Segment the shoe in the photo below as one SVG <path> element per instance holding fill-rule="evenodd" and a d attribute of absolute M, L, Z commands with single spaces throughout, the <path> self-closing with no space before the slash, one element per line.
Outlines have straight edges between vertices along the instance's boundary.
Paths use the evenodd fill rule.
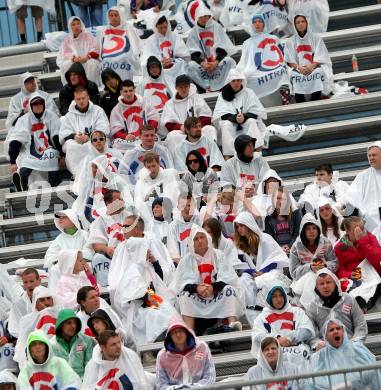
<path fill-rule="evenodd" d="M 229 327 L 236 331 L 242 331 L 242 323 L 239 321 L 234 321 L 236 322 L 231 322 L 229 325 Z"/>
<path fill-rule="evenodd" d="M 18 192 L 22 192 L 23 190 L 20 173 L 16 171 L 16 172 L 13 173 L 12 177 L 12 181 L 15 187 Z"/>

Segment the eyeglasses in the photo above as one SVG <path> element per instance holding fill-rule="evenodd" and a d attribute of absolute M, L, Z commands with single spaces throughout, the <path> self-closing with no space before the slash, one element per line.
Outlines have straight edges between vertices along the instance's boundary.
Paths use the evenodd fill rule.
<path fill-rule="evenodd" d="M 106 140 L 105 139 L 104 137 L 99 137 L 101 138 L 94 138 L 92 139 L 92 143 L 98 142 L 98 141 L 102 142 Z"/>
<path fill-rule="evenodd" d="M 188 160 L 187 163 L 191 164 L 196 163 L 194 164 L 199 163 L 199 160 L 195 159 L 194 159 L 190 159 L 192 160 Z"/>

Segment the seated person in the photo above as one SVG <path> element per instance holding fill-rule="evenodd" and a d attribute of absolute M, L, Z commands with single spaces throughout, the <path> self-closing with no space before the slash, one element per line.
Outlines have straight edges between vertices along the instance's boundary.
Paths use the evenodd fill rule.
<path fill-rule="evenodd" d="M 238 293 L 239 281 L 234 271 L 232 259 L 226 259 L 222 253 L 214 249 L 211 238 L 205 230 L 199 227 L 194 226 L 191 231 L 189 238 L 189 252 L 180 261 L 176 270 L 174 285 L 177 293 L 180 312 L 189 329 L 195 330 L 195 320 L 198 318 L 206 319 L 227 320 L 229 327 L 235 330 L 242 330 L 242 325 L 239 318 L 244 314 L 242 304 Z"/>
<path fill-rule="evenodd" d="M 153 8 L 155 12 L 159 12 L 161 7 L 161 3 L 163 3 L 159 0 L 131 0 L 130 3 L 130 12 L 132 17 L 136 19 L 138 14 L 139 10 L 147 10 Z"/>
<path fill-rule="evenodd" d="M 60 162 L 63 155 L 61 146 L 59 140 L 60 120 L 56 114 L 48 108 L 44 97 L 37 92 L 30 96 L 29 101 L 28 112 L 21 117 L 8 135 L 7 140 L 9 146 L 8 153 L 11 165 L 12 179 L 17 191 L 27 191 L 30 185 L 38 179 L 45 180 L 46 174 L 49 184 L 53 187 L 57 186 L 61 183 Z"/>
<path fill-rule="evenodd" d="M 328 318 L 324 325 L 323 332 L 325 343 L 325 347 L 316 353 L 312 355 L 311 364 L 311 372 L 320 372 L 330 370 L 339 370 L 362 366 L 372 365 L 376 364 L 376 358 L 362 342 L 357 342 L 349 340 L 345 326 L 338 318 Z M 348 372 L 345 374 L 341 374 L 326 376 L 320 376 L 308 381 L 308 389 L 312 389 L 325 390 L 331 388 L 342 388 L 348 384 L 354 389 L 377 389 L 381 380 L 380 370 L 370 370 L 361 372 L 353 371 Z"/>
<path fill-rule="evenodd" d="M 17 373 L 19 368 L 17 362 L 13 358 L 15 351 L 15 344 L 16 340 L 9 332 L 7 328 L 8 314 L 4 309 L 5 308 L 0 308 L 0 390 L 4 389 L 1 384 L 1 371 L 6 370 L 10 372 Z"/>
<path fill-rule="evenodd" d="M 324 325 L 328 318 L 333 315 L 343 323 L 349 338 L 353 341 L 364 341 L 368 333 L 367 323 L 363 313 L 356 301 L 349 293 L 342 292 L 339 280 L 329 269 L 323 268 L 317 272 L 316 282 L 314 292 L 314 300 L 305 309 L 308 316 L 314 324 L 316 337 L 309 342 L 313 350 L 319 350 L 325 346 L 324 337 Z"/>
<path fill-rule="evenodd" d="M 40 331 L 34 331 L 28 335 L 27 344 L 27 351 L 28 359 L 25 367 L 21 368 L 18 379 L 19 385 L 21 389 L 35 389 L 43 387 L 47 387 L 46 384 L 54 386 L 58 389 L 66 389 L 81 390 L 81 379 L 70 366 L 66 360 L 53 354 L 52 348 L 49 341 L 44 332 Z"/>
<path fill-rule="evenodd" d="M 113 109 L 110 116 L 110 125 L 113 147 L 122 150 L 132 149 L 137 144 L 137 140 L 140 136 L 143 125 L 146 124 L 150 125 L 155 129 L 157 128 L 159 119 L 159 113 L 148 100 L 135 93 L 135 85 L 133 81 L 129 80 L 124 80 L 121 85 L 121 93 L 118 104 Z"/>
<path fill-rule="evenodd" d="M 309 29 L 307 18 L 302 13 L 294 16 L 292 23 L 294 30 L 294 35 L 286 41 L 285 48 L 285 60 L 292 69 L 290 79 L 291 92 L 295 97 L 295 101 L 298 103 L 306 101 L 306 95 L 311 95 L 311 100 L 320 100 L 323 94 L 328 97 L 332 90 L 333 78 L 332 63 L 328 51 L 322 38 L 318 34 L 312 33 Z"/>
<path fill-rule="evenodd" d="M 152 210 L 152 217 L 148 225 L 147 230 L 147 234 L 152 237 L 159 239 L 166 247 L 169 233 L 169 226 L 172 221 L 172 217 L 173 205 L 172 201 L 168 198 L 159 197 L 154 199 L 151 206 Z"/>
<path fill-rule="evenodd" d="M 156 379 L 155 390 L 163 390 L 175 385 L 179 386 L 194 387 L 212 385 L 216 380 L 216 376 L 214 363 L 208 345 L 204 342 L 197 339 L 194 334 L 181 319 L 173 319 L 169 325 L 164 343 L 164 348 L 161 349 L 157 357 L 156 366 Z"/>
<path fill-rule="evenodd" d="M 275 377 L 290 376 L 301 374 L 301 372 L 298 366 L 288 361 L 285 361 L 281 347 L 278 340 L 273 337 L 266 337 L 261 341 L 259 350 L 257 356 L 257 364 L 249 369 L 244 379 L 247 380 L 263 380 Z M 285 386 L 293 390 L 301 390 L 305 389 L 305 384 L 303 380 L 289 380 L 291 381 L 271 382 L 275 386 L 279 385 L 281 389 Z M 266 384 L 262 385 L 256 385 L 244 387 L 242 390 L 265 390 L 268 388 Z"/>
<path fill-rule="evenodd" d="M 281 37 L 289 34 L 289 24 L 286 4 L 287 0 L 253 0 L 249 2 L 248 14 L 253 15 L 262 15 L 266 24 L 266 32 L 270 34 Z"/>
<path fill-rule="evenodd" d="M 366 274 L 366 267 L 371 267 L 376 274 L 380 275 L 381 271 L 381 248 L 376 237 L 365 229 L 363 218 L 353 216 L 344 219 L 343 226 L 346 232 L 337 243 L 334 248 L 338 261 L 338 265 L 337 276 L 342 280 L 353 281 L 353 291 L 358 286 L 358 293 L 354 291 L 350 294 L 356 296 L 356 300 L 359 305 L 365 312 L 373 307 L 381 294 L 381 284 L 373 281 L 376 275 L 372 278 Z"/>
<path fill-rule="evenodd" d="M 93 82 L 87 79 L 86 73 L 82 63 L 74 62 L 65 74 L 65 76 L 67 83 L 59 92 L 59 111 L 62 116 L 66 115 L 72 102 L 74 99 L 74 91 L 80 86 L 85 88 L 88 92 L 91 101 L 95 104 L 99 104 L 99 91 L 97 85 Z"/>
<path fill-rule="evenodd" d="M 100 97 L 100 101 L 99 105 L 103 108 L 108 118 L 110 119 L 111 112 L 113 108 L 117 105 L 120 94 L 121 85 L 122 81 L 119 75 L 113 70 L 109 68 L 105 68 L 101 73 L 101 80 L 104 86 L 104 89 Z"/>
<path fill-rule="evenodd" d="M 61 80 L 63 85 L 68 84 L 65 75 L 66 73 L 73 63 L 81 63 L 84 67 L 87 79 L 99 85 L 100 64 L 98 60 L 99 54 L 99 45 L 97 39 L 89 32 L 85 31 L 85 27 L 81 19 L 77 16 L 72 16 L 68 21 L 68 29 L 69 33 L 65 37 L 59 51 L 56 61 L 61 73 Z"/>
<path fill-rule="evenodd" d="M 318 203 L 318 209 L 316 209 L 315 214 L 318 214 L 318 218 L 317 218 L 320 222 L 322 228 L 321 232 L 323 236 L 328 238 L 333 246 L 338 242 L 343 233 L 341 225 L 343 218 L 339 211 L 335 206 L 331 198 L 327 198 L 326 196 L 320 196 Z"/>
<path fill-rule="evenodd" d="M 9 370 L 5 369 L 0 371 L 0 389 L 3 390 L 17 390 L 19 389 L 18 384 L 18 380 L 16 376 Z"/>
<path fill-rule="evenodd" d="M 191 55 L 191 60 L 188 65 L 190 77 L 201 90 L 212 91 L 219 91 L 226 83 L 226 79 L 229 71 L 236 66 L 235 62 L 230 56 L 234 54 L 236 50 L 230 39 L 220 24 L 213 20 L 211 11 L 201 2 L 196 10 L 194 27 L 190 31 L 187 40 L 187 46 Z"/>

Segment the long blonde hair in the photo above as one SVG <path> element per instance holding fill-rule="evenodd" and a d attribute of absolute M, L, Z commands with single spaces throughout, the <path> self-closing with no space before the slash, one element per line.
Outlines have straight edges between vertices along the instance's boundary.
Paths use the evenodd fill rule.
<path fill-rule="evenodd" d="M 236 224 L 235 227 L 234 242 L 236 246 L 236 247 L 244 252 L 249 255 L 257 255 L 260 239 L 258 235 L 254 232 L 248 228 L 248 232 L 247 236 L 242 236 L 238 233 Z"/>

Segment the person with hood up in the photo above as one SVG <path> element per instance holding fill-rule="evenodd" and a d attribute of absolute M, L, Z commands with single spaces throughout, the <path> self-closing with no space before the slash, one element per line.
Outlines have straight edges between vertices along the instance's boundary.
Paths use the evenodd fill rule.
<path fill-rule="evenodd" d="M 310 32 L 307 17 L 303 14 L 294 15 L 293 23 L 294 35 L 286 41 L 285 48 L 285 60 L 291 69 L 290 74 L 290 80 L 291 92 L 295 97 L 297 103 L 306 102 L 306 95 L 311 95 L 311 100 L 320 100 L 323 93 L 326 97 L 332 92 L 333 78 L 332 63 L 328 51 L 322 38 L 317 34 Z"/>
<path fill-rule="evenodd" d="M 10 334 L 8 330 L 8 313 L 0 307 L 0 372 L 5 369 L 16 373 L 18 372 L 18 367 L 17 362 L 15 362 L 13 358 L 15 350 L 15 340 Z M 0 390 L 1 390 L 1 383 L 0 385 Z"/>
<path fill-rule="evenodd" d="M 113 387 L 126 389 L 143 390 L 153 390 L 148 381 L 139 357 L 136 353 L 130 349 L 123 346 L 121 341 L 121 337 L 115 331 L 109 330 L 105 330 L 100 335 L 98 339 L 99 344 L 94 349 L 92 358 L 86 367 L 85 374 L 83 382 L 82 389 L 92 389 L 107 390 Z"/>
<path fill-rule="evenodd" d="M 99 85 L 100 64 L 98 60 L 99 54 L 99 45 L 97 39 L 92 34 L 85 31 L 85 27 L 81 19 L 77 16 L 72 16 L 68 21 L 68 28 L 69 34 L 65 36 L 56 60 L 58 68 L 60 68 L 62 85 L 66 85 L 67 81 L 65 75 L 73 63 L 80 63 L 83 65 L 87 79 Z"/>
<path fill-rule="evenodd" d="M 57 115 L 47 107 L 47 104 L 43 96 L 39 92 L 35 92 L 30 95 L 28 106 L 28 112 L 19 119 L 14 127 L 7 137 L 8 153 L 10 161 L 13 181 L 18 191 L 26 191 L 31 184 L 35 181 L 38 176 L 47 175 L 48 181 L 51 186 L 55 187 L 59 185 L 61 181 L 60 168 L 60 163 L 62 155 L 62 149 L 59 140 L 59 135 L 60 121 Z M 29 180 L 33 171 L 34 179 Z"/>
<path fill-rule="evenodd" d="M 91 101 L 95 104 L 99 104 L 99 92 L 97 84 L 87 78 L 84 66 L 79 62 L 74 62 L 70 67 L 65 74 L 65 78 L 68 83 L 60 89 L 59 96 L 59 110 L 61 115 L 63 116 L 67 114 L 69 110 L 71 104 L 74 99 L 74 91 L 80 86 L 85 88 L 88 92 Z"/>
<path fill-rule="evenodd" d="M 100 56 L 102 71 L 108 68 L 113 69 L 120 76 L 121 80 L 133 80 L 133 75 L 141 75 L 141 67 L 139 58 L 142 48 L 142 44 L 132 25 L 124 20 L 123 13 L 120 8 L 114 6 L 108 9 L 107 14 L 107 24 L 104 29 L 101 37 L 100 52 Z"/>
<path fill-rule="evenodd" d="M 267 117 L 266 111 L 254 92 L 250 89 L 246 88 L 246 76 L 237 69 L 231 69 L 227 76 L 226 83 L 218 97 L 213 114 L 213 122 L 219 125 L 220 130 L 223 155 L 227 159 L 234 155 L 234 141 L 238 135 L 245 134 L 257 139 L 264 139 L 266 134 L 267 129 L 263 122 Z"/>
<path fill-rule="evenodd" d="M 242 325 L 238 319 L 244 314 L 243 310 L 244 302 L 243 298 L 240 293 L 238 278 L 234 271 L 232 258 L 225 258 L 221 252 L 213 247 L 212 240 L 208 233 L 203 229 L 197 226 L 193 226 L 188 239 L 189 252 L 180 261 L 176 270 L 173 286 L 172 287 L 178 296 L 178 302 L 181 314 L 188 327 L 193 330 L 195 329 L 195 320 L 198 318 L 207 319 L 226 320 L 229 327 L 235 330 L 242 330 Z"/>
<path fill-rule="evenodd" d="M 167 243 L 169 232 L 169 226 L 172 220 L 173 202 L 168 198 L 163 197 L 159 197 L 154 199 L 151 206 L 152 212 L 152 216 L 151 220 L 148 225 L 147 234 L 151 237 L 158 239 L 165 245 L 167 245 Z"/>
<path fill-rule="evenodd" d="M 64 359 L 60 357 L 54 356 L 50 343 L 44 332 L 40 331 L 34 331 L 28 336 L 27 343 L 27 351 L 28 359 L 25 367 L 21 368 L 18 379 L 20 390 L 35 390 L 43 388 L 56 388 L 62 390 L 81 390 L 81 379 Z"/>
<path fill-rule="evenodd" d="M 266 24 L 264 15 L 257 13 L 251 17 L 250 29 L 251 33 L 251 37 L 246 40 L 243 45 L 241 58 L 237 66 L 238 69 L 245 72 L 247 79 L 247 86 L 254 91 L 257 96 L 261 99 L 278 92 L 280 93 L 283 105 L 287 105 L 290 101 L 289 78 L 283 52 L 283 46 L 279 38 L 265 31 Z"/>
<path fill-rule="evenodd" d="M 18 384 L 18 380 L 16 377 L 10 370 L 5 369 L 0 371 L 0 390 L 20 390 L 20 388 Z"/>
<path fill-rule="evenodd" d="M 88 152 L 88 148 L 87 144 L 93 131 L 100 131 L 109 136 L 109 121 L 103 109 L 91 102 L 89 94 L 85 87 L 79 85 L 74 92 L 74 99 L 71 103 L 67 114 L 61 119 L 61 127 L 59 133 L 60 142 L 63 146 L 63 150 L 66 154 L 66 164 L 69 171 L 74 175 L 78 175 L 82 160 L 86 157 L 86 152 Z"/>
<path fill-rule="evenodd" d="M 324 347 L 324 324 L 329 317 L 333 315 L 343 323 L 349 338 L 353 341 L 364 341 L 368 334 L 368 329 L 365 317 L 355 298 L 349 294 L 342 291 L 340 282 L 336 276 L 328 268 L 323 268 L 317 272 L 314 294 L 314 298 L 305 309 L 308 316 L 314 325 L 315 329 L 315 337 L 310 341 L 310 345 L 313 350 L 318 350 Z"/>
<path fill-rule="evenodd" d="M 332 199 L 324 196 L 320 196 L 318 203 L 318 207 L 314 213 L 317 214 L 317 218 L 320 223 L 322 227 L 322 235 L 328 238 L 333 246 L 338 242 L 343 234 L 342 225 L 343 218 L 339 211 L 336 207 Z"/>
<path fill-rule="evenodd" d="M 325 343 L 325 347 L 312 355 L 311 364 L 311 371 L 316 372 L 321 372 L 329 370 L 340 370 L 345 368 L 349 368 L 377 364 L 376 358 L 362 342 L 349 340 L 345 326 L 340 320 L 333 316 L 328 318 L 323 327 L 323 332 Z M 350 373 L 315 377 L 313 382 L 310 378 L 305 388 L 309 390 L 327 390 L 333 388 L 342 388 L 349 387 L 355 390 L 366 389 L 375 390 L 379 388 L 381 381 L 381 374 L 380 370 L 371 370 L 367 371 L 359 372 L 354 371 Z"/>
<path fill-rule="evenodd" d="M 257 356 L 260 349 L 261 342 L 268 337 L 272 337 L 276 338 L 282 350 L 285 360 L 294 363 L 299 366 L 307 364 L 310 357 L 310 350 L 308 343 L 315 335 L 314 326 L 302 308 L 293 306 L 289 303 L 285 289 L 281 286 L 273 286 L 268 291 L 266 299 L 266 305 L 262 312 L 255 318 L 253 326 L 252 337 L 252 355 Z"/>
<path fill-rule="evenodd" d="M 14 95 L 11 99 L 9 104 L 7 118 L 5 122 L 5 127 L 8 131 L 8 135 L 11 129 L 23 115 L 27 113 L 29 108 L 29 100 L 32 93 L 38 92 L 45 100 L 46 108 L 55 113 L 58 114 L 58 109 L 54 101 L 50 95 L 46 92 L 38 89 L 36 78 L 31 72 L 26 72 L 20 75 L 20 79 L 21 91 Z"/>
<path fill-rule="evenodd" d="M 131 80 L 127 79 L 122 82 L 121 87 L 121 94 L 118 100 L 118 104 L 113 109 L 110 116 L 110 125 L 113 147 L 124 151 L 131 149 L 138 144 L 138 139 L 141 134 L 141 130 L 144 125 L 149 125 L 156 129 L 160 118 L 158 110 L 154 108 L 151 100 L 135 93 L 135 83 Z"/>
<path fill-rule="evenodd" d="M 142 55 L 142 63 L 146 63 L 149 57 L 153 56 L 160 60 L 162 67 L 162 71 L 168 84 L 169 89 L 172 94 L 174 93 L 176 77 L 183 74 L 186 74 L 187 66 L 185 59 L 190 57 L 188 48 L 187 48 L 183 39 L 177 32 L 171 30 L 171 26 L 169 21 L 165 15 L 157 14 L 153 22 L 153 26 L 154 34 L 146 39 Z"/>
<path fill-rule="evenodd" d="M 155 341 L 167 328 L 172 316 L 178 314 L 174 306 L 175 295 L 168 289 L 167 284 L 171 279 L 174 268 L 171 261 L 161 256 L 152 240 L 142 236 L 141 229 L 142 220 L 137 217 L 134 221 L 132 217 L 126 219 L 125 227 L 129 230 L 125 233 L 130 236 L 125 242 L 117 247 L 112 260 L 108 276 L 110 296 L 113 306 L 121 315 L 126 328 L 131 330 L 138 347 L 144 344 Z"/>
<path fill-rule="evenodd" d="M 240 283 L 245 293 L 245 298 L 246 306 L 252 308 L 256 306 L 264 306 L 266 297 L 260 297 L 257 293 L 258 289 L 272 286 L 276 280 L 283 283 L 287 288 L 289 283 L 286 277 L 283 277 L 283 268 L 288 267 L 289 263 L 287 256 L 273 238 L 260 230 L 253 215 L 247 211 L 243 211 L 237 215 L 234 221 L 234 244 L 238 251 L 238 258 L 234 259 L 234 267 L 236 271 L 240 276 Z"/>
<path fill-rule="evenodd" d="M 54 223 L 57 229 L 61 232 L 50 244 L 45 254 L 44 263 L 44 268 L 48 269 L 49 277 L 49 286 L 52 287 L 57 285 L 60 275 L 59 267 L 57 264 L 59 255 L 62 250 L 72 249 L 83 250 L 86 258 L 91 259 L 92 255 L 91 251 L 85 248 L 88 235 L 86 231 L 82 230 L 77 214 L 71 209 L 65 209 L 54 214 Z"/>
<path fill-rule="evenodd" d="M 100 101 L 99 105 L 103 108 L 108 118 L 110 119 L 111 112 L 113 108 L 117 105 L 119 96 L 120 96 L 120 92 L 122 80 L 118 74 L 112 69 L 106 67 L 101 73 L 101 80 L 104 86 L 104 90 L 100 97 Z"/>
<path fill-rule="evenodd" d="M 184 74 L 176 77 L 175 85 L 176 93 L 172 97 L 165 105 L 161 117 L 159 131 L 158 133 L 162 138 L 166 138 L 165 142 L 170 151 L 175 150 L 178 143 L 186 137 L 184 130 L 184 122 L 189 117 L 196 117 L 200 119 L 202 127 L 203 134 L 213 141 L 217 141 L 217 133 L 215 127 L 211 125 L 212 112 L 202 95 L 198 94 L 194 85 L 188 75 Z"/>
<path fill-rule="evenodd" d="M 208 345 L 204 342 L 197 339 L 193 331 L 184 322 L 181 318 L 173 318 L 168 327 L 164 343 L 164 348 L 160 350 L 156 362 L 156 379 L 155 390 L 164 390 L 170 388 L 182 388 L 180 387 L 190 388 L 210 385 L 216 382 L 216 375 L 214 363 Z"/>
<path fill-rule="evenodd" d="M 94 339 L 84 334 L 80 333 L 82 325 L 81 320 L 76 315 L 74 311 L 70 309 L 62 309 L 58 314 L 55 329 L 55 335 L 50 342 L 54 355 L 65 360 L 81 379 L 83 377 L 87 363 L 91 360 L 93 349 L 95 345 Z"/>
<path fill-rule="evenodd" d="M 234 186 L 237 189 L 242 189 L 250 184 L 254 185 L 262 181 L 266 173 L 270 168 L 268 164 L 261 154 L 255 153 L 255 149 L 263 146 L 262 140 L 258 140 L 247 135 L 244 134 L 237 137 L 234 142 L 234 147 L 236 152 L 234 156 L 226 161 L 222 168 L 220 178 L 221 185 L 224 186 L 229 184 Z"/>
<path fill-rule="evenodd" d="M 229 71 L 237 65 L 231 57 L 237 51 L 221 25 L 217 22 L 213 20 L 211 11 L 201 2 L 196 10 L 195 17 L 195 26 L 190 30 L 187 41 L 187 46 L 191 54 L 191 60 L 188 65 L 190 78 L 203 90 L 212 91 L 219 91 L 226 83 L 226 79 Z"/>
<path fill-rule="evenodd" d="M 263 380 L 277 377 L 297 375 L 302 373 L 296 365 L 284 359 L 284 354 L 280 345 L 277 339 L 273 337 L 266 337 L 261 342 L 257 357 L 257 364 L 249 369 L 244 379 L 247 380 L 258 380 L 263 379 Z M 304 390 L 305 382 L 302 380 L 291 380 L 293 381 L 271 382 L 271 386 L 277 386 L 281 389 Z M 244 387 L 242 390 L 265 390 L 269 388 L 267 383 L 262 385 L 256 385 Z"/>

